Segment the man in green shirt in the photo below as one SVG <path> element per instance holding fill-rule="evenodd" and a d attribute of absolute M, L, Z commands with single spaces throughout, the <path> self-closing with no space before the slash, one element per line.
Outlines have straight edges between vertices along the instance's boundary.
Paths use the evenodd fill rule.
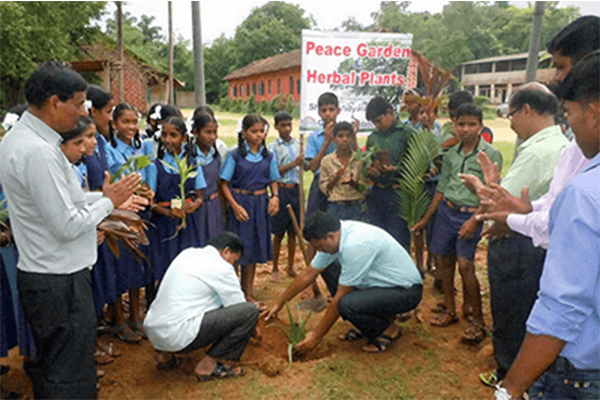
<path fill-rule="evenodd" d="M 526 333 L 526 321 L 536 299 L 546 251 L 539 247 L 534 246 L 531 238 L 509 230 L 506 224 L 495 223 L 489 228 L 488 267 L 492 315 L 494 322 L 493 344 L 498 367 L 496 374 L 499 380 L 503 378 L 515 359 Z M 528 189 L 531 200 L 536 200 L 547 192 L 561 151 L 569 143 L 555 123 L 554 117 L 558 109 L 558 100 L 546 87 L 538 83 L 532 83 L 524 86 L 514 94 L 509 104 L 508 117 L 511 121 L 511 127 L 523 142 L 517 149 L 517 156 L 507 174 L 499 184 L 513 196 L 518 197 Z"/>
<path fill-rule="evenodd" d="M 431 204 L 425 215 L 411 230 L 417 234 L 421 234 L 431 218 L 436 214 L 433 237 L 430 249 L 435 258 L 439 271 L 437 278 L 441 280 L 444 302 L 435 309 L 440 314 L 430 321 L 433 326 L 445 327 L 458 321 L 454 296 L 454 281 L 455 265 L 457 261 L 463 282 L 464 290 L 463 312 L 471 321 L 471 326 L 464 330 L 461 341 L 468 343 L 477 343 L 485 338 L 485 327 L 481 305 L 480 287 L 475 272 L 474 259 L 481 232 L 481 223 L 474 218 L 480 207 L 478 196 L 467 189 L 460 180 L 459 174 L 467 173 L 484 179 L 483 170 L 477 161 L 479 152 L 485 152 L 493 162 L 502 167 L 502 154 L 480 137 L 483 126 L 481 108 L 469 103 L 460 106 L 456 111 L 455 127 L 459 143 L 448 150 L 443 159 L 441 176 Z"/>
<path fill-rule="evenodd" d="M 397 187 L 396 181 L 399 176 L 397 166 L 401 161 L 412 133 L 404 124 L 398 120 L 391 105 L 384 98 L 374 97 L 368 104 L 366 110 L 366 119 L 374 123 L 377 130 L 370 134 L 366 143 L 367 151 L 374 152 L 373 161 L 367 168 L 368 177 L 374 184 L 371 191 L 367 197 L 367 203 L 370 223 L 387 231 L 408 251 L 410 251 L 411 235 L 406 222 L 400 215 L 400 211 L 394 198 Z"/>

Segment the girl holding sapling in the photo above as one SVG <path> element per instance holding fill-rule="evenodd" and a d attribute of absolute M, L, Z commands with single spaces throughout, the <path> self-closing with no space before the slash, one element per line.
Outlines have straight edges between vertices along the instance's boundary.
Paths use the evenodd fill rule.
<path fill-rule="evenodd" d="M 274 156 L 266 150 L 265 143 L 267 121 L 258 114 L 247 114 L 242 121 L 242 130 L 238 134 L 238 147 L 229 152 L 221 175 L 222 182 L 221 187 L 225 197 L 229 204 L 228 230 L 238 234 L 242 239 L 244 246 L 244 252 L 239 261 L 241 268 L 241 286 L 247 300 L 253 302 L 261 310 L 266 309 L 265 305 L 254 300 L 253 289 L 253 282 L 257 263 L 265 263 L 272 259 L 273 252 L 270 234 L 271 230 L 268 216 L 277 214 L 279 207 L 278 187 L 277 182 L 280 178 L 277 163 Z M 269 186 L 271 191 L 270 199 L 268 192 Z"/>
<path fill-rule="evenodd" d="M 194 145 L 189 142 L 185 122 L 180 117 L 170 117 L 163 123 L 158 156 L 148 174 L 148 182 L 151 188 L 155 193 L 155 202 L 151 208 L 153 212 L 152 221 L 156 228 L 151 228 L 152 233 L 151 242 L 152 249 L 151 256 L 154 272 L 154 281 L 160 281 L 174 258 L 183 250 L 190 247 L 200 247 L 200 210 L 203 203 L 203 189 L 207 186 L 201 168 L 194 168 L 185 177 L 181 176 L 180 166 L 195 167 L 197 163 Z M 181 187 L 182 179 L 184 184 L 184 198 L 182 198 Z"/>
<path fill-rule="evenodd" d="M 193 120 L 192 131 L 197 145 L 198 155 L 197 162 L 204 176 L 206 183 L 206 187 L 203 191 L 204 197 L 204 203 L 199 212 L 200 240 L 200 247 L 204 247 L 208 242 L 211 237 L 218 236 L 224 229 L 221 203 L 219 198 L 218 185 L 219 175 L 221 168 L 221 158 L 216 146 L 218 125 L 214 117 L 207 113 L 201 113 Z"/>
<path fill-rule="evenodd" d="M 123 245 L 120 252 L 116 270 L 118 299 L 114 304 L 115 316 L 115 326 L 113 332 L 116 337 L 127 343 L 136 343 L 142 340 L 145 336 L 140 309 L 140 288 L 152 281 L 151 268 L 144 268 Z M 113 176 L 133 156 L 142 154 L 140 136 L 138 126 L 139 119 L 137 109 L 129 103 L 120 103 L 114 109 L 112 115 L 112 124 L 116 132 L 110 137 L 110 142 L 106 147 L 106 153 L 109 170 Z M 121 295 L 128 291 L 129 297 L 130 310 L 129 321 L 125 321 L 123 310 Z M 147 184 L 143 184 L 139 194 L 152 201 L 154 194 Z M 146 168 L 140 171 L 143 181 L 146 182 Z M 143 249 L 146 253 L 149 249 Z"/>

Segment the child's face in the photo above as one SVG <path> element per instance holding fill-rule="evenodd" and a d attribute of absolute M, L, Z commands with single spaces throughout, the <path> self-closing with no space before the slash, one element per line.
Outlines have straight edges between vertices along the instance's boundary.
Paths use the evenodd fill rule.
<path fill-rule="evenodd" d="M 275 125 L 275 129 L 279 132 L 279 134 L 282 139 L 287 139 L 289 138 L 292 131 L 292 120 L 282 120 L 284 121 L 280 121 Z"/>
<path fill-rule="evenodd" d="M 97 131 L 104 136 L 108 136 L 109 132 L 109 125 L 112 121 L 112 111 L 115 105 L 113 100 L 110 100 L 108 104 L 103 108 L 99 110 L 95 108 L 91 109 L 91 116 L 96 126 Z"/>
<path fill-rule="evenodd" d="M 382 114 L 374 119 L 373 123 L 377 129 L 383 132 L 386 132 L 396 124 L 396 117 L 394 114 L 393 110 L 389 109 L 386 113 Z"/>
<path fill-rule="evenodd" d="M 243 135 L 250 148 L 256 148 L 260 146 L 263 142 L 266 136 L 265 131 L 265 124 L 261 122 L 257 122 L 248 129 L 242 132 Z"/>
<path fill-rule="evenodd" d="M 333 140 L 339 150 L 347 150 L 351 148 L 354 142 L 354 138 L 355 136 L 353 132 L 345 130 L 339 130 L 335 135 Z"/>
<path fill-rule="evenodd" d="M 92 156 L 94 153 L 97 144 L 96 135 L 95 137 L 96 130 L 96 126 L 93 124 L 91 124 L 86 131 L 85 131 L 83 135 L 85 138 L 85 155 L 88 156 Z"/>
<path fill-rule="evenodd" d="M 138 117 L 137 113 L 133 110 L 126 110 L 121 113 L 118 119 L 114 120 L 114 126 L 117 131 L 117 135 L 121 140 L 127 144 L 131 144 L 132 141 L 138 131 Z"/>
<path fill-rule="evenodd" d="M 69 162 L 73 164 L 80 160 L 85 154 L 86 148 L 86 138 L 84 134 L 80 135 L 64 142 L 60 145 L 62 151 L 65 155 L 69 161 Z"/>
<path fill-rule="evenodd" d="M 324 125 L 326 125 L 331 122 L 335 122 L 337 117 L 340 112 L 340 108 L 336 106 L 331 104 L 324 104 L 318 108 L 318 112 L 319 116 L 323 121 Z"/>
<path fill-rule="evenodd" d="M 403 109 L 407 112 L 412 116 L 418 115 L 420 111 L 420 103 L 419 103 L 413 99 L 409 100 L 405 100 L 404 104 Z"/>
<path fill-rule="evenodd" d="M 217 124 L 213 122 L 209 122 L 206 126 L 201 129 L 200 132 L 194 130 L 194 134 L 198 145 L 202 151 L 206 151 L 214 146 L 218 137 L 218 128 Z"/>
<path fill-rule="evenodd" d="M 185 141 L 186 136 L 179 131 L 175 125 L 167 123 L 162 125 L 162 133 L 160 139 L 167 152 L 173 155 L 178 155 L 181 151 L 182 146 Z"/>
<path fill-rule="evenodd" d="M 457 136 L 460 142 L 467 143 L 472 143 L 478 139 L 479 134 L 482 130 L 483 126 L 482 122 L 476 116 L 464 115 L 457 118 L 455 124 L 455 128 Z"/>

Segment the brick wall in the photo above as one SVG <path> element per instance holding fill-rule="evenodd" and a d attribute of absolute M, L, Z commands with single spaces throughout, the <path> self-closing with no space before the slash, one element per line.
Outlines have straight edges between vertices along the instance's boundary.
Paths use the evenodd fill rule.
<path fill-rule="evenodd" d="M 299 86 L 301 77 L 301 69 L 299 66 L 283 70 L 260 74 L 238 79 L 234 79 L 228 82 L 229 90 L 229 99 L 232 100 L 240 98 L 246 100 L 253 92 L 257 102 L 264 100 L 270 101 L 276 96 L 286 96 L 291 94 L 294 102 L 298 103 L 300 100 Z M 293 91 L 290 93 L 290 80 L 293 80 Z M 263 84 L 263 94 L 259 93 L 260 84 Z"/>

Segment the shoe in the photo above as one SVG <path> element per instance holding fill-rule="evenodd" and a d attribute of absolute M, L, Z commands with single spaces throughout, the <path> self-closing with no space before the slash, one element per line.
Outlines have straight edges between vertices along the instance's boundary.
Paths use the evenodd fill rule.
<path fill-rule="evenodd" d="M 181 364 L 182 360 L 181 359 L 176 357 L 177 356 L 173 356 L 169 361 L 162 363 L 157 364 L 157 369 L 160 370 L 171 370 L 177 367 Z"/>
<path fill-rule="evenodd" d="M 148 339 L 146 335 L 145 329 L 143 326 L 143 321 L 133 322 L 129 321 L 127 324 L 133 331 L 142 337 L 142 339 Z"/>
<path fill-rule="evenodd" d="M 483 373 L 479 374 L 479 378 L 482 383 L 487 386 L 493 388 L 497 387 L 496 386 L 499 382 L 499 380 L 495 372 L 486 372 L 488 373 Z"/>
<path fill-rule="evenodd" d="M 213 380 L 233 378 L 241 377 L 241 376 L 245 375 L 245 370 L 242 368 L 229 368 L 225 367 L 222 363 L 218 362 L 217 363 L 213 371 L 210 375 L 196 375 L 197 379 L 201 382 L 205 382 Z"/>

